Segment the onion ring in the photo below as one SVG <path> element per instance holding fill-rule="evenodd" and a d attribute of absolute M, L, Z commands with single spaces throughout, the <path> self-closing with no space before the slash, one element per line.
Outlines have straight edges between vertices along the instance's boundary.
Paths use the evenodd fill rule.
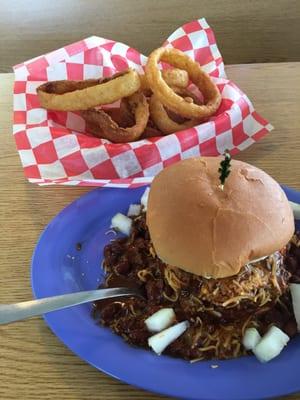
<path fill-rule="evenodd" d="M 149 117 L 149 106 L 146 97 L 141 92 L 137 92 L 126 99 L 130 107 L 135 118 L 135 125 L 125 128 L 120 127 L 104 110 L 86 110 L 81 111 L 81 116 L 85 119 L 87 126 L 91 133 L 101 138 L 107 139 L 114 143 L 122 143 L 131 142 L 139 139 L 146 127 Z"/>
<path fill-rule="evenodd" d="M 118 124 L 123 127 L 128 126 L 132 126 L 134 123 L 134 116 L 131 111 L 130 106 L 128 103 L 128 99 L 124 97 L 121 101 L 119 110 L 121 123 Z M 149 118 L 147 122 L 147 126 L 146 126 L 144 131 L 141 136 L 140 139 L 144 139 L 154 137 L 162 136 L 162 132 L 159 130 L 157 128 L 151 119 Z"/>
<path fill-rule="evenodd" d="M 164 135 L 169 134 L 186 129 L 190 128 L 196 125 L 200 122 L 199 119 L 195 119 L 185 120 L 179 117 L 175 114 L 166 109 L 158 98 L 156 94 L 153 94 L 150 99 L 149 104 L 149 108 L 151 117 L 154 123 Z M 199 99 L 190 91 L 186 89 L 173 88 L 174 92 L 182 96 L 185 100 L 191 104 L 200 104 Z"/>
<path fill-rule="evenodd" d="M 131 69 L 116 74 L 109 78 L 101 79 L 94 79 L 82 81 L 69 81 L 65 80 L 48 82 L 38 87 L 37 92 L 42 107 L 53 110 L 64 111 L 74 111 L 85 110 L 99 105 L 110 104 L 124 97 L 130 96 L 140 88 L 140 81 L 138 73 Z"/>
<path fill-rule="evenodd" d="M 132 108 L 129 102 L 129 98 L 122 98 L 121 102 L 120 103 L 120 107 L 119 109 L 121 117 L 121 122 L 119 125 L 122 127 L 132 127 L 135 123 L 135 116 L 133 112 Z"/>
<path fill-rule="evenodd" d="M 150 138 L 163 136 L 163 133 L 159 130 L 150 126 L 147 126 L 141 137 L 141 139 L 146 139 Z"/>
<path fill-rule="evenodd" d="M 145 74 L 151 88 L 154 93 L 164 106 L 182 116 L 189 118 L 199 118 L 208 117 L 214 114 L 220 106 L 221 100 L 221 95 L 217 87 L 206 72 L 202 70 L 199 64 L 179 50 L 170 48 L 158 48 L 151 53 L 148 59 L 145 69 Z M 161 72 L 157 66 L 160 61 L 166 62 L 177 68 L 185 70 L 188 72 L 190 80 L 197 86 L 203 95 L 204 101 L 203 105 L 192 104 L 176 94 L 172 89 L 164 80 Z"/>
<path fill-rule="evenodd" d="M 121 111 L 119 107 L 115 107 L 111 108 L 105 108 L 104 111 L 110 116 L 112 120 L 116 122 L 119 126 L 124 127 L 134 124 L 131 122 L 134 122 L 134 118 L 133 115 L 130 121 L 132 121 L 129 123 L 126 117 L 125 119 L 124 116 Z"/>
<path fill-rule="evenodd" d="M 173 90 L 178 94 L 185 99 L 186 102 L 190 103 L 199 104 L 197 105 L 203 104 L 203 103 L 197 95 L 196 95 L 190 90 L 185 88 L 181 88 L 173 87 Z M 174 121 L 180 124 L 187 121 L 187 118 L 181 116 L 166 108 L 166 111 L 169 117 Z M 200 120 L 198 119 L 194 119 L 197 124 Z"/>
<path fill-rule="evenodd" d="M 121 100 L 120 107 L 120 111 L 121 119 L 122 123 L 126 123 L 126 126 L 132 126 L 134 123 L 134 117 L 130 108 L 127 98 L 125 98 Z M 150 114 L 149 117 L 147 124 L 144 131 L 141 136 L 140 139 L 145 139 L 149 138 L 162 136 L 163 134 L 157 127 L 154 123 L 150 118 Z M 150 107 L 149 110 L 150 112 Z"/>
<path fill-rule="evenodd" d="M 176 68 L 171 69 L 163 70 L 162 71 L 162 77 L 169 86 L 174 86 L 182 88 L 186 88 L 188 86 L 189 82 L 189 78 L 188 73 L 184 70 Z M 140 75 L 141 85 L 141 90 L 144 91 L 151 91 L 151 88 L 148 81 L 146 77 L 146 75 Z"/>

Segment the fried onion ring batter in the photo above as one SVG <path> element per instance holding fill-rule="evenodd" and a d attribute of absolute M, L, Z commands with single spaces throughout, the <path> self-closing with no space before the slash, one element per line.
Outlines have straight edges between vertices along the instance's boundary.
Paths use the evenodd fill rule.
<path fill-rule="evenodd" d="M 102 79 L 94 79 L 82 81 L 68 81 L 64 80 L 48 82 L 42 85 L 37 88 L 37 93 L 42 107 L 53 110 L 64 111 L 73 111 L 86 110 L 99 105 L 110 104 L 124 97 L 130 96 L 140 88 L 140 79 L 138 73 L 131 69 L 116 74 L 108 78 Z"/>
<path fill-rule="evenodd" d="M 188 86 L 189 82 L 189 78 L 188 74 L 185 70 L 174 68 L 172 69 L 168 69 L 161 72 L 162 73 L 162 77 L 169 86 L 175 86 L 181 88 L 185 88 Z M 148 90 L 149 91 L 151 95 L 151 88 L 148 81 L 146 77 L 146 75 L 140 75 L 141 85 L 141 89 L 142 91 L 146 91 L 148 94 Z"/>
<path fill-rule="evenodd" d="M 164 106 L 176 113 L 187 118 L 201 118 L 208 117 L 214 114 L 220 106 L 221 100 L 221 95 L 217 87 L 206 72 L 201 67 L 198 63 L 179 50 L 170 48 L 158 48 L 151 53 L 146 64 L 145 73 L 147 79 L 154 93 Z M 166 62 L 177 68 L 185 70 L 188 72 L 190 80 L 199 88 L 204 98 L 204 105 L 191 104 L 175 93 L 173 89 L 163 79 L 162 74 L 158 67 L 160 61 Z"/>
<path fill-rule="evenodd" d="M 153 121 L 160 131 L 165 134 L 169 134 L 186 129 L 190 128 L 196 125 L 200 122 L 199 119 L 193 119 L 187 120 L 178 118 L 178 116 L 169 111 L 169 113 L 162 103 L 158 98 L 156 94 L 153 94 L 150 99 L 149 104 L 150 114 Z M 187 102 L 196 104 L 200 103 L 199 99 L 190 91 L 187 89 L 173 88 L 174 92 L 182 96 Z"/>
<path fill-rule="evenodd" d="M 122 143 L 131 142 L 139 139 L 146 127 L 149 117 L 149 106 L 145 96 L 140 91 L 132 95 L 125 100 L 130 108 L 135 119 L 135 124 L 132 126 L 124 128 L 119 126 L 105 111 L 100 109 L 96 110 L 94 109 L 81 111 L 82 116 L 86 122 L 88 130 L 96 136 L 109 140 L 115 143 Z"/>

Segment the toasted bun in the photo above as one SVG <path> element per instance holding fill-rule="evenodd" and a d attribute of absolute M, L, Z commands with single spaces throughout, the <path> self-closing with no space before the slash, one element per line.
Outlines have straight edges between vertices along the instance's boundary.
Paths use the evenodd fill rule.
<path fill-rule="evenodd" d="M 167 264 L 178 267 L 188 272 L 205 277 L 220 278 L 237 274 L 243 265 L 256 259 L 273 253 L 287 244 L 294 232 L 294 220 L 291 208 L 285 194 L 277 182 L 260 169 L 240 161 L 232 160 L 231 172 L 224 185 L 224 191 L 220 187 L 218 168 L 221 161 L 220 157 L 204 157 L 184 160 L 170 166 L 157 175 L 152 184 L 149 196 L 147 212 L 147 223 L 156 254 Z"/>

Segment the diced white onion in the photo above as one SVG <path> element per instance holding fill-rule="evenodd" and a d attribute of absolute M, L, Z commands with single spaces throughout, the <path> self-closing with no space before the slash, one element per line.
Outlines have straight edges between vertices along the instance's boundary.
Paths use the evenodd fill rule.
<path fill-rule="evenodd" d="M 261 339 L 261 337 L 257 329 L 252 327 L 253 328 L 250 328 L 246 329 L 242 342 L 246 350 L 251 350 L 258 344 Z"/>
<path fill-rule="evenodd" d="M 140 214 L 141 210 L 141 205 L 139 204 L 130 204 L 127 214 L 127 216 L 138 216 Z"/>
<path fill-rule="evenodd" d="M 151 332 L 159 332 L 165 329 L 171 325 L 174 321 L 176 317 L 174 310 L 171 308 L 163 308 L 153 314 L 145 320 L 145 325 L 146 323 L 147 329 Z"/>
<path fill-rule="evenodd" d="M 141 198 L 141 203 L 143 206 L 145 210 L 147 210 L 148 196 L 149 196 L 150 188 L 148 187 L 145 191 Z"/>
<path fill-rule="evenodd" d="M 189 326 L 189 322 L 187 321 L 183 321 L 152 336 L 148 339 L 148 344 L 153 350 L 153 351 L 159 355 L 164 351 L 166 347 L 170 345 L 173 342 L 180 336 L 182 335 Z"/>
<path fill-rule="evenodd" d="M 293 308 L 295 317 L 297 324 L 297 328 L 299 332 L 300 330 L 300 284 L 292 283 L 289 286 L 290 288 L 292 299 Z"/>
<path fill-rule="evenodd" d="M 289 340 L 289 336 L 285 334 L 282 330 L 274 326 L 272 326 L 268 331 L 262 338 L 258 344 L 252 350 L 255 355 L 259 361 L 263 362 L 267 362 L 279 355 L 288 342 Z"/>
<path fill-rule="evenodd" d="M 119 213 L 118 213 L 112 218 L 111 223 L 111 227 L 117 230 L 126 235 L 129 235 L 131 230 L 132 224 L 132 220 L 123 214 Z"/>
<path fill-rule="evenodd" d="M 289 202 L 293 211 L 294 217 L 296 219 L 300 219 L 300 204 L 296 203 L 289 201 L 291 202 Z"/>

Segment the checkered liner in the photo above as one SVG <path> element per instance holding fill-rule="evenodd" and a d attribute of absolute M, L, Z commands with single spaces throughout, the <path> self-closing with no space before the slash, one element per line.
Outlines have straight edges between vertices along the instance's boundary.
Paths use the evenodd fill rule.
<path fill-rule="evenodd" d="M 65 79 L 79 80 L 107 76 L 130 67 L 142 72 L 147 58 L 125 44 L 93 36 L 65 47 L 15 66 L 14 103 L 14 118 L 13 133 L 26 176 L 30 182 L 41 184 L 54 184 L 123 187 L 134 187 L 149 183 L 156 174 L 165 167 L 181 159 L 196 156 L 216 156 L 228 149 L 234 154 L 246 148 L 261 138 L 273 127 L 256 112 L 247 96 L 232 82 L 226 79 L 223 61 L 215 40 L 214 34 L 204 18 L 186 24 L 176 30 L 163 45 L 178 48 L 197 61 L 214 80 L 222 94 L 222 102 L 217 114 L 207 122 L 195 127 L 166 136 L 122 144 L 114 144 L 108 141 L 85 135 L 85 121 L 76 113 L 48 111 L 40 107 L 35 88 L 46 81 Z"/>

